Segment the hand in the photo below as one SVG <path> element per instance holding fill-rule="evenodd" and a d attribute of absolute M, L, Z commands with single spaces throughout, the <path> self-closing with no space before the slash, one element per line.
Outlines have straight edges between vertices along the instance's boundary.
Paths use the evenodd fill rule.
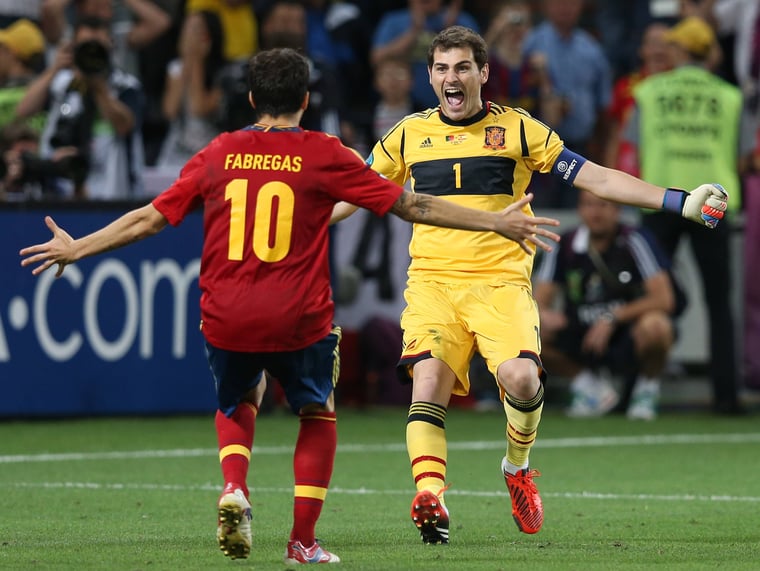
<path fill-rule="evenodd" d="M 69 41 L 60 45 L 56 51 L 51 67 L 56 71 L 73 67 L 74 62 L 73 59 L 73 42 Z"/>
<path fill-rule="evenodd" d="M 22 267 L 41 262 L 43 262 L 31 271 L 33 275 L 37 275 L 49 268 L 54 264 L 58 263 L 58 269 L 56 273 L 56 277 L 60 277 L 64 270 L 65 266 L 75 261 L 73 244 L 74 240 L 68 233 L 59 227 L 50 216 L 45 217 L 46 224 L 53 234 L 53 238 L 48 242 L 24 248 L 19 253 L 20 256 L 27 256 L 21 262 Z"/>
<path fill-rule="evenodd" d="M 448 7 L 445 12 L 443 22 L 445 28 L 455 25 L 459 17 L 461 10 L 462 10 L 463 0 L 451 0 Z"/>
<path fill-rule="evenodd" d="M 526 215 L 522 209 L 533 200 L 533 194 L 529 194 L 512 204 L 502 211 L 500 222 L 494 231 L 518 243 L 525 252 L 532 255 L 533 251 L 528 242 L 548 252 L 552 250 L 552 246 L 540 240 L 538 236 L 545 237 L 557 243 L 560 239 L 560 235 L 539 226 L 542 225 L 559 226 L 559 221 L 551 218 L 530 216 Z"/>
<path fill-rule="evenodd" d="M 727 208 L 728 194 L 720 184 L 713 183 L 711 184 L 703 184 L 686 195 L 683 204 L 681 212 L 683 217 L 711 228 L 715 228 L 720 220 L 722 219 Z"/>
<path fill-rule="evenodd" d="M 582 341 L 582 347 L 583 351 L 600 356 L 604 354 L 608 346 L 610 338 L 615 330 L 615 324 L 611 321 L 603 319 L 599 319 L 593 323 L 586 333 Z"/>

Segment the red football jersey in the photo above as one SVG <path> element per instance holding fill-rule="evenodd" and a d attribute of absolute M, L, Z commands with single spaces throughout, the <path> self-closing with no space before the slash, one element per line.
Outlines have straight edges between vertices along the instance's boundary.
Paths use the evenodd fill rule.
<path fill-rule="evenodd" d="M 298 128 L 267 129 L 261 125 L 220 135 L 188 162 L 173 185 L 153 200 L 153 204 L 173 226 L 179 224 L 188 213 L 199 207 L 204 208 L 204 239 L 200 275 L 202 332 L 211 344 L 222 349 L 244 352 L 298 351 L 330 333 L 334 313 L 328 263 L 328 224 L 335 202 L 345 201 L 364 207 L 381 216 L 387 213 L 402 192 L 402 188 L 372 171 L 356 153 L 346 147 L 335 137 Z"/>

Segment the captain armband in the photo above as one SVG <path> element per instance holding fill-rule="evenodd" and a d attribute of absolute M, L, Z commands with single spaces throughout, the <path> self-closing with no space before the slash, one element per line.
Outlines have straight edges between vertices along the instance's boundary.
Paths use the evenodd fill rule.
<path fill-rule="evenodd" d="M 563 148 L 551 170 L 551 174 L 560 178 L 566 183 L 572 186 L 577 175 L 580 169 L 587 159 L 582 156 L 567 149 Z"/>

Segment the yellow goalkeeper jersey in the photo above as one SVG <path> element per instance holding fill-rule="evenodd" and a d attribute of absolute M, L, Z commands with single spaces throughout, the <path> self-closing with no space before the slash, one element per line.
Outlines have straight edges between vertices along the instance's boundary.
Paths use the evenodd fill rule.
<path fill-rule="evenodd" d="M 500 211 L 524 196 L 533 171 L 549 172 L 563 148 L 563 143 L 554 131 L 522 110 L 487 102 L 479 113 L 465 121 L 455 122 L 442 115 L 437 108 L 407 116 L 392 128 L 374 147 L 368 161 L 373 169 L 399 184 L 411 179 L 412 191 L 439 196 L 461 205 L 481 210 Z M 473 232 L 415 224 L 410 245 L 411 263 L 409 269 L 409 279 L 421 278 L 442 282 L 468 282 L 511 283 L 529 286 L 533 260 L 518 244 L 492 232 Z M 531 207 L 525 206 L 526 214 L 532 215 Z"/>

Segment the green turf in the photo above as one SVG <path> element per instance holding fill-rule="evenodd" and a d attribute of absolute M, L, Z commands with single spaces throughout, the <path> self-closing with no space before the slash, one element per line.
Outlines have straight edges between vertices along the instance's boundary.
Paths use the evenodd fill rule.
<path fill-rule="evenodd" d="M 452 514 L 451 545 L 423 546 L 407 514 L 413 491 L 404 444 L 405 410 L 339 411 L 339 449 L 332 486 L 316 535 L 344 560 L 339 568 L 362 570 L 539 570 L 760 569 L 760 427 L 756 418 L 724 419 L 703 414 L 671 413 L 651 423 L 633 423 L 618 417 L 578 421 L 549 410 L 544 417 L 531 463 L 543 473 L 537 482 L 544 498 L 545 526 L 536 536 L 520 535 L 511 519 L 505 488 L 498 469 L 503 450 L 504 421 L 500 413 L 481 414 L 452 409 L 446 422 L 450 437 L 448 505 Z M 108 419 L 0 423 L 0 569 L 140 570 L 279 569 L 291 521 L 292 447 L 297 429 L 297 419 L 282 412 L 259 418 L 251 478 L 254 545 L 250 559 L 231 562 L 220 553 L 215 541 L 215 503 L 221 482 L 216 455 L 212 418 Z"/>

